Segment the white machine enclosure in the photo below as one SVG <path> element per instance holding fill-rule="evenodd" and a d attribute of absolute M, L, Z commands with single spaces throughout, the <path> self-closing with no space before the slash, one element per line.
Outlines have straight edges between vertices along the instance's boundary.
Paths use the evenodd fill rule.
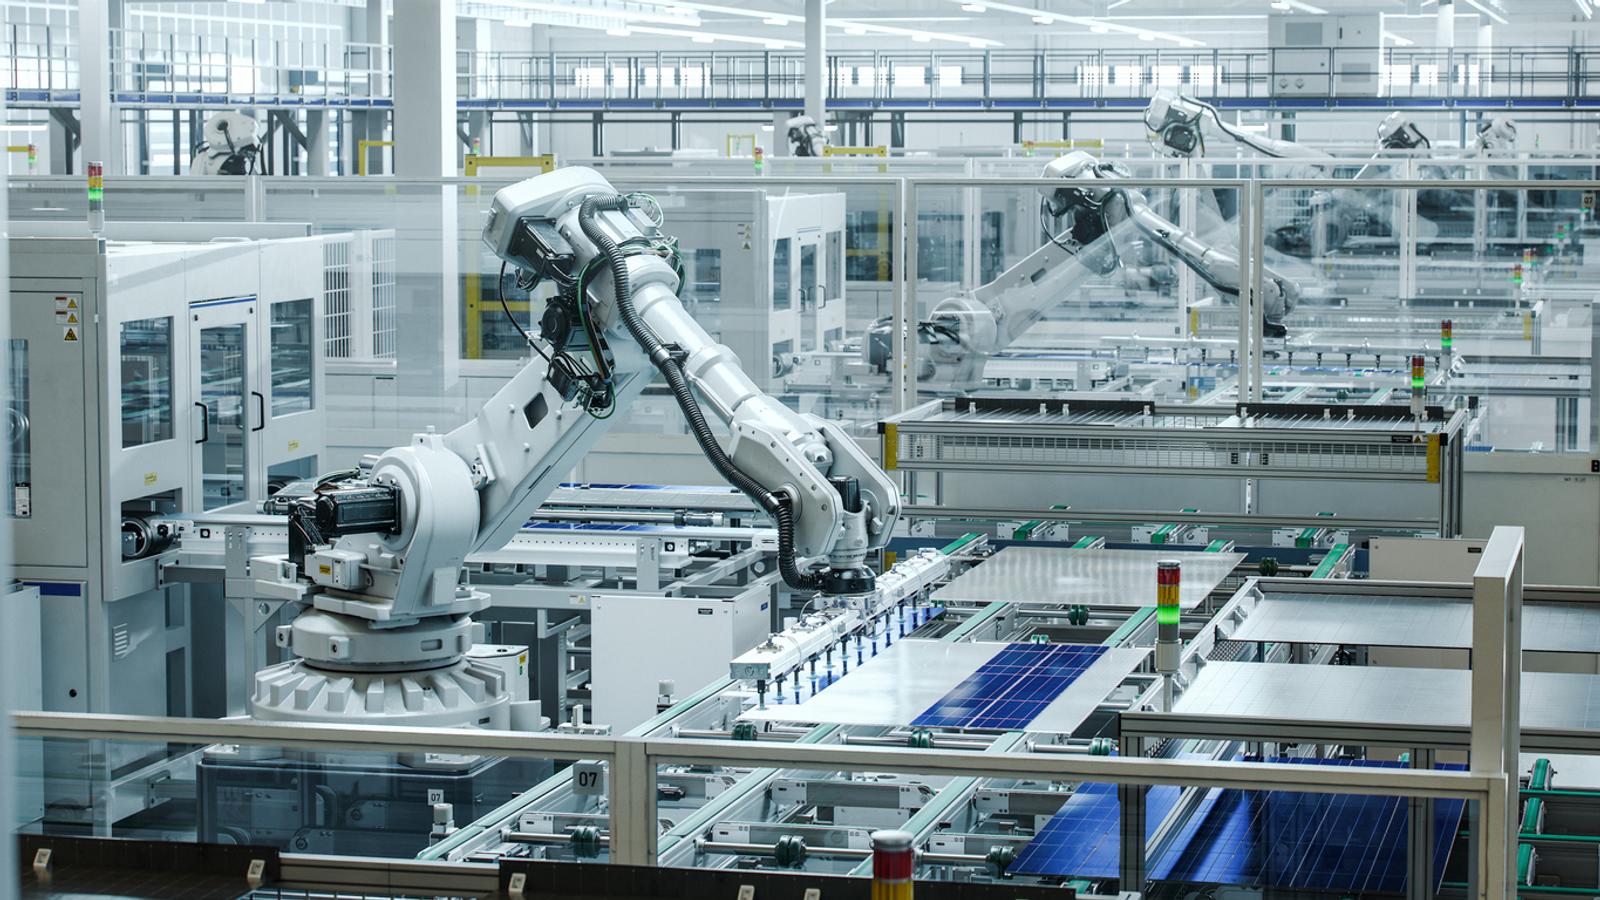
<path fill-rule="evenodd" d="M 592 598 L 590 666 L 593 723 L 610 726 L 614 734 L 625 733 L 657 714 L 658 685 L 669 680 L 689 692 L 726 676 L 728 661 L 765 640 L 771 628 L 770 592 L 745 591 L 726 599 L 640 594 L 605 594 Z"/>
<path fill-rule="evenodd" d="M 208 243 L 125 243 L 83 238 L 12 238 L 11 372 L 16 456 L 5 492 L 16 538 L 18 578 L 38 586 L 44 598 L 45 709 L 166 715 L 197 712 L 195 667 L 203 663 L 194 628 L 221 621 L 223 603 L 188 605 L 188 587 L 162 585 L 160 516 L 252 509 L 279 478 L 314 474 L 323 451 L 321 340 L 324 291 L 324 236 Z"/>

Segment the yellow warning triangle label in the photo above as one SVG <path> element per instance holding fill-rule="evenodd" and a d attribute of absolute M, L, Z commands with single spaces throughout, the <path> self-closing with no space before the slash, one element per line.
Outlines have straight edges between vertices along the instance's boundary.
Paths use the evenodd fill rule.
<path fill-rule="evenodd" d="M 68 313 L 67 320 L 68 324 L 78 324 L 78 319 L 74 313 Z"/>
<path fill-rule="evenodd" d="M 67 305 L 67 309 L 74 309 L 78 308 L 78 304 L 77 304 L 75 299 L 69 299 Z"/>
<path fill-rule="evenodd" d="M 64 336 L 63 338 L 64 342 L 77 342 L 78 340 L 76 330 L 72 328 L 67 328 L 64 332 Z"/>
<path fill-rule="evenodd" d="M 751 250 L 752 246 L 750 241 L 747 240 L 742 243 L 742 250 Z"/>

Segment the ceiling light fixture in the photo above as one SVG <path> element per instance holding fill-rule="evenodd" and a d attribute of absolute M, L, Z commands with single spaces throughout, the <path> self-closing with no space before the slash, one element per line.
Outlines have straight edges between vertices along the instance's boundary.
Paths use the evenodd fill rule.
<path fill-rule="evenodd" d="M 1140 32 L 1137 36 L 1140 41 L 1153 41 L 1157 38 L 1155 34 L 1147 32 Z"/>
<path fill-rule="evenodd" d="M 787 20 L 781 17 L 768 17 L 763 19 L 763 23 L 770 26 L 782 26 L 787 24 Z"/>
<path fill-rule="evenodd" d="M 1583 15 L 1585 19 L 1591 19 L 1593 15 L 1593 8 L 1588 0 L 1574 0 L 1575 4 Z"/>
<path fill-rule="evenodd" d="M 626 27 L 611 27 L 606 29 L 606 34 L 615 37 L 626 37 L 630 36 L 632 32 Z"/>
<path fill-rule="evenodd" d="M 1508 20 L 1500 13 L 1498 9 L 1487 2 L 1480 2 L 1480 0 L 1466 0 L 1467 3 L 1493 20 L 1497 23 L 1503 25 L 1509 25 Z"/>
<path fill-rule="evenodd" d="M 861 36 L 867 34 L 866 29 L 857 25 L 849 25 L 844 27 L 845 34 L 856 36 Z"/>
<path fill-rule="evenodd" d="M 988 9 L 984 4 L 978 3 L 964 3 L 961 8 L 963 11 L 971 13 L 982 13 Z"/>
<path fill-rule="evenodd" d="M 1035 23 L 1041 25 L 1077 25 L 1099 34 L 1116 33 L 1132 36 L 1152 35 L 1145 40 L 1159 40 L 1168 41 L 1185 48 L 1206 47 L 1205 42 L 1198 39 L 1144 27 L 1137 27 L 1118 23 L 1108 18 L 1099 19 L 1056 12 L 1047 12 L 997 0 L 987 0 L 986 5 L 991 12 L 1002 12 L 1030 16 Z"/>

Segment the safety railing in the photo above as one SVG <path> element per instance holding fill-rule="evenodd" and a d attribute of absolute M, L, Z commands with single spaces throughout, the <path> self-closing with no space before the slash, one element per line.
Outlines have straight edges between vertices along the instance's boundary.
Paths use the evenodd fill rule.
<path fill-rule="evenodd" d="M 1506 776 L 1468 772 L 1224 762 L 831 745 L 569 735 L 564 734 L 306 724 L 32 712 L 13 716 L 16 734 L 24 743 L 48 738 L 59 753 L 63 743 L 223 746 L 230 758 L 249 758 L 238 747 L 320 753 L 433 754 L 599 763 L 597 792 L 605 798 L 608 860 L 619 864 L 655 866 L 659 832 L 657 776 L 660 765 L 684 765 L 861 773 L 900 773 L 957 778 L 1110 783 L 1128 786 L 1220 787 L 1248 790 L 1466 800 L 1472 812 L 1471 830 L 1481 848 L 1504 848 L 1508 826 Z M 1498 875 L 1493 854 L 1480 851 L 1470 867 L 1477 885 L 1492 884 Z M 1482 896 L 1503 896 L 1491 889 Z"/>
<path fill-rule="evenodd" d="M 931 105 L 990 106 L 1139 104 L 1161 87 L 1241 106 L 1287 99 L 1372 100 L 1428 105 L 1491 100 L 1563 103 L 1600 95 L 1600 50 L 1501 46 L 1490 50 L 1401 47 L 1338 47 L 1281 49 L 1175 48 L 1025 51 L 1005 50 L 850 51 L 832 54 L 828 63 L 829 103 L 836 108 Z M 457 56 L 457 96 L 465 105 L 786 107 L 802 101 L 805 57 L 798 51 L 525 52 L 517 51 L 460 51 Z M 337 41 L 242 38 L 116 30 L 110 48 L 115 91 L 123 102 L 181 103 L 220 96 L 265 102 L 384 102 L 392 100 L 390 47 Z M 76 36 L 64 29 L 38 25 L 9 25 L 3 45 L 5 86 L 24 102 L 75 102 L 78 85 Z"/>
<path fill-rule="evenodd" d="M 1593 230 L 1596 160 L 1453 160 L 1450 181 L 1418 177 L 1439 161 L 1392 160 L 1393 180 L 1204 179 L 1212 164 L 1128 176 L 1119 185 L 1144 192 L 1177 223 L 1199 222 L 1202 246 L 1237 254 L 1248 285 L 1283 274 L 1305 294 L 1287 319 L 1288 335 L 1263 359 L 1263 336 L 1242 326 L 1260 319 L 1163 251 L 1132 245 L 1115 272 L 1067 271 L 1038 331 L 1026 342 L 983 362 L 985 391 L 1112 391 L 1131 398 L 1158 390 L 1165 402 L 1226 403 L 1257 400 L 1403 402 L 1409 389 L 1409 356 L 1424 353 L 1430 403 L 1498 396 L 1528 398 L 1516 416 L 1497 403 L 1482 406 L 1473 448 L 1580 451 L 1588 442 L 1583 409 L 1595 410 L 1587 283 L 1595 265 L 1581 247 Z M 940 379 L 921 376 L 925 361 L 943 367 L 903 324 L 928 322 L 936 304 L 976 289 L 1040 248 L 1039 198 L 1060 183 L 1018 175 L 1038 172 L 1039 160 L 989 160 L 960 174 L 907 166 L 890 157 L 864 175 L 833 160 L 788 160 L 783 172 L 700 178 L 670 164 L 601 169 L 619 189 L 674 196 L 667 224 L 696 266 L 714 266 L 717 237 L 700 216 L 705 209 L 748 196 L 841 192 L 845 199 L 845 338 L 866 343 L 834 346 L 815 358 L 843 367 L 868 358 L 874 385 L 871 407 L 879 413 L 901 412 L 940 390 Z M 307 222 L 316 231 L 433 229 L 422 241 L 454 240 L 459 250 L 459 300 L 443 312 L 460 318 L 459 356 L 491 378 L 515 370 L 517 349 L 498 302 L 498 265 L 477 240 L 487 202 L 512 175 L 453 179 L 245 178 L 111 178 L 106 183 L 106 211 L 112 223 L 184 218 L 217 223 L 256 221 Z M 14 219 L 83 221 L 87 208 L 81 181 L 67 176 L 13 177 L 9 203 Z M 396 261 L 401 272 L 439 276 L 440 259 L 413 254 Z M 1338 233 L 1340 245 L 1316 252 L 1320 224 Z M 1238 209 L 1263 223 L 1258 235 L 1243 231 Z M 1268 162 L 1258 166 L 1271 176 L 1305 164 Z M 1446 353 L 1441 328 L 1454 321 L 1455 355 Z M 1481 176 L 1508 167 L 1522 180 L 1496 181 Z M 529 314 L 527 300 L 510 298 L 518 317 Z M 395 333 L 415 328 L 402 308 Z M 860 390 L 865 374 L 839 380 Z M 773 266 L 769 259 L 748 277 L 759 278 Z M 1130 290 L 1124 276 L 1150 282 Z M 1332 158 L 1317 167 L 1350 169 Z M 1334 200 L 1345 212 L 1318 212 Z M 807 392 L 831 391 L 821 379 Z M 1071 365 L 1050 354 L 1071 352 Z M 1543 180 L 1561 172 L 1576 180 Z M 1000 175 L 995 162 L 1016 164 Z"/>

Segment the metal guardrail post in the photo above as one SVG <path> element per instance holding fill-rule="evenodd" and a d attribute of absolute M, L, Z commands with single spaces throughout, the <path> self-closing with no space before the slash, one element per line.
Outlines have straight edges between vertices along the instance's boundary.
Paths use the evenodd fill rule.
<path fill-rule="evenodd" d="M 1478 895 L 1492 900 L 1513 895 L 1517 845 L 1507 837 L 1517 831 L 1516 806 L 1510 793 L 1519 767 L 1522 648 L 1521 635 L 1525 530 L 1521 527 L 1501 526 L 1494 529 L 1473 577 L 1473 636 L 1471 682 L 1471 772 L 1501 777 L 1504 790 L 1492 792 L 1475 831 L 1481 831 Z"/>
<path fill-rule="evenodd" d="M 615 864 L 643 866 L 654 865 L 657 859 L 657 833 L 655 764 L 646 751 L 646 744 L 641 740 L 620 739 L 611 759 L 609 793 L 610 809 L 610 861 Z"/>

